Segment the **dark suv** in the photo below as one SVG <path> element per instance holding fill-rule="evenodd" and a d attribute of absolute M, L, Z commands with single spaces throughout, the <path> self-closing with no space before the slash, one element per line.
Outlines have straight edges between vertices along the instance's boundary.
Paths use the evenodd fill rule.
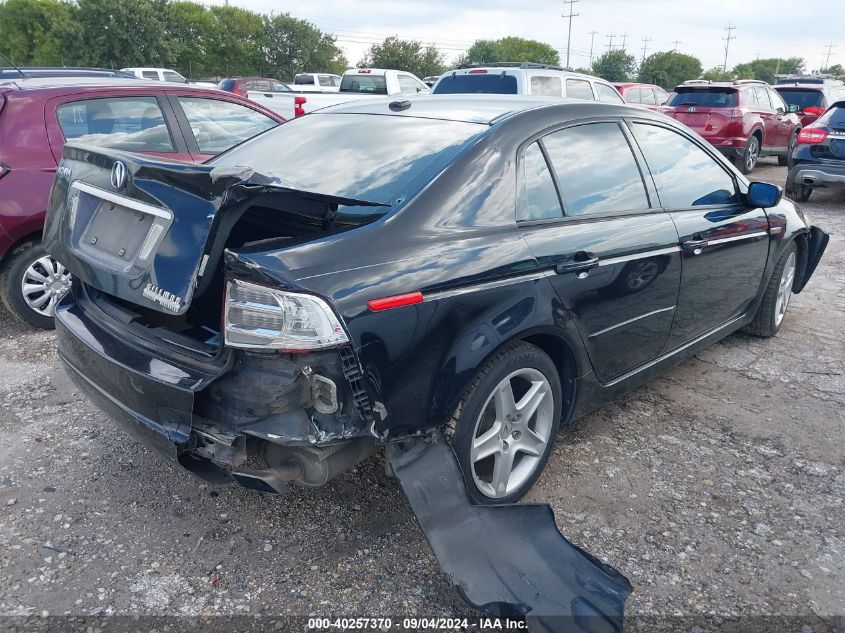
<path fill-rule="evenodd" d="M 808 200 L 814 188 L 845 188 L 845 101 L 836 102 L 810 126 L 804 128 L 798 136 L 797 145 L 792 154 L 786 185 L 787 194 L 800 201 Z"/>
<path fill-rule="evenodd" d="M 53 327 L 53 309 L 70 284 L 69 274 L 61 264 L 46 256 L 39 244 L 51 185 L 66 140 L 141 153 L 164 159 L 192 162 L 202 162 L 238 143 L 283 121 L 282 117 L 246 99 L 218 91 L 177 84 L 156 83 L 135 79 L 63 76 L 20 79 L 0 84 L 0 297 L 15 316 L 37 327 Z"/>
<path fill-rule="evenodd" d="M 733 160 L 738 168 L 745 174 L 751 173 L 760 156 L 777 156 L 780 165 L 786 165 L 789 154 L 795 143 L 801 125 L 796 106 L 788 106 L 777 92 L 765 82 L 753 80 L 738 80 L 731 83 L 717 83 L 704 80 L 693 80 L 677 86 L 661 111 L 692 128 L 722 153 Z"/>

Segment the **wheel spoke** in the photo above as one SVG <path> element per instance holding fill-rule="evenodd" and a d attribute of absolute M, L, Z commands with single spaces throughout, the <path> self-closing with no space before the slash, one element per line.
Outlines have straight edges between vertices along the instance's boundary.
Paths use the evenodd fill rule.
<path fill-rule="evenodd" d="M 542 402 L 549 394 L 545 382 L 540 381 L 532 382 L 530 388 L 515 406 L 517 413 L 521 415 L 521 422 L 527 424 L 535 413 Z"/>
<path fill-rule="evenodd" d="M 49 301 L 48 305 L 44 308 L 44 312 L 49 316 L 54 316 L 55 312 L 55 308 L 61 297 L 60 295 L 51 295 Z"/>
<path fill-rule="evenodd" d="M 66 270 L 64 266 L 59 262 L 54 260 L 56 270 L 56 274 L 60 275 L 61 276 L 65 276 L 66 272 Z"/>
<path fill-rule="evenodd" d="M 496 493 L 500 497 L 505 496 L 513 465 L 514 453 L 513 449 L 506 452 L 503 451 L 496 455 L 491 482 L 490 482 Z"/>
<path fill-rule="evenodd" d="M 51 295 L 48 293 L 44 293 L 42 296 L 28 301 L 29 305 L 37 310 L 41 310 L 44 305 L 51 299 Z"/>
<path fill-rule="evenodd" d="M 507 416 L 516 414 L 516 404 L 510 380 L 505 380 L 495 392 L 494 404 L 496 413 L 496 421 L 502 423 Z"/>
<path fill-rule="evenodd" d="M 519 441 L 515 443 L 513 450 L 520 451 L 532 456 L 538 457 L 544 453 L 546 442 L 536 431 L 529 428 L 525 428 L 520 437 Z"/>
<path fill-rule="evenodd" d="M 474 463 L 482 460 L 496 453 L 501 451 L 501 445 L 499 435 L 502 425 L 496 422 L 491 429 L 480 436 L 474 439 L 471 451 L 471 461 Z"/>
<path fill-rule="evenodd" d="M 56 274 L 56 270 L 54 261 L 49 256 L 45 256 L 38 259 L 36 263 L 41 265 L 47 272 L 48 276 Z"/>
<path fill-rule="evenodd" d="M 34 268 L 34 265 L 28 268 L 24 274 L 24 278 L 27 279 L 34 280 L 42 282 L 46 284 L 50 282 L 49 278 Z"/>

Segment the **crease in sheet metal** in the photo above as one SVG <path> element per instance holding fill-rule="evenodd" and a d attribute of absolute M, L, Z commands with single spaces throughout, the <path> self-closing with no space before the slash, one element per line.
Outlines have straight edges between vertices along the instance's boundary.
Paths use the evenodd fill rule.
<path fill-rule="evenodd" d="M 625 576 L 568 541 L 556 528 L 553 512 L 548 504 L 521 504 L 489 506 L 474 505 L 467 495 L 459 464 L 451 447 L 439 431 L 432 436 L 403 447 L 393 444 L 389 452 L 390 464 L 442 569 L 466 602 L 494 617 L 525 618 L 530 631 L 562 633 L 614 633 L 622 631 L 625 601 L 632 588 Z"/>

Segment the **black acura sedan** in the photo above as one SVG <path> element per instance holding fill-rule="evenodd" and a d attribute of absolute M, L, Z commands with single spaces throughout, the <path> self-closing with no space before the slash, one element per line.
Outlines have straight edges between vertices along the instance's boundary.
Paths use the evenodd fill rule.
<path fill-rule="evenodd" d="M 56 311 L 59 352 L 70 374 L 88 395 L 144 440 L 197 475 L 213 481 L 233 480 L 258 490 L 281 491 L 288 482 L 317 487 L 391 442 L 442 430 L 451 439 L 470 497 L 479 504 L 508 504 L 523 496 L 542 471 L 560 427 L 738 329 L 773 337 L 783 322 L 791 294 L 804 289 L 828 241 L 774 185 L 749 182 L 700 137 L 663 115 L 621 105 L 569 100 L 483 95 L 361 101 L 312 113 L 252 139 L 203 165 L 189 165 L 88 146 L 66 145 L 51 199 L 44 239 L 46 249 L 73 272 L 74 288 Z M 259 469 L 243 467 L 250 456 L 265 462 Z"/>

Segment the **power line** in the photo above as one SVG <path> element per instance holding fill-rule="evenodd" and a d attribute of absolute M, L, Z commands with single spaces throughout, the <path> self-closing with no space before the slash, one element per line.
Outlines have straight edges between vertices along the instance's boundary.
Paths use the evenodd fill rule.
<path fill-rule="evenodd" d="M 737 27 L 729 25 L 723 29 L 727 31 L 727 37 L 723 38 L 726 42 L 725 49 L 725 56 L 723 68 L 723 72 L 726 72 L 730 40 L 736 39 L 736 36 L 732 36 L 732 31 Z"/>
<path fill-rule="evenodd" d="M 578 16 L 578 13 L 573 13 L 574 5 L 580 0 L 563 0 L 563 5 L 568 5 L 569 11 L 568 15 L 562 13 L 562 17 L 568 17 L 568 32 L 567 45 L 566 68 L 570 68 L 570 48 L 571 38 L 572 18 Z"/>
<path fill-rule="evenodd" d="M 590 32 L 591 38 L 590 53 L 589 58 L 590 56 L 590 67 L 592 70 L 593 62 L 593 48 L 594 36 L 599 33 L 598 32 L 594 30 Z"/>

